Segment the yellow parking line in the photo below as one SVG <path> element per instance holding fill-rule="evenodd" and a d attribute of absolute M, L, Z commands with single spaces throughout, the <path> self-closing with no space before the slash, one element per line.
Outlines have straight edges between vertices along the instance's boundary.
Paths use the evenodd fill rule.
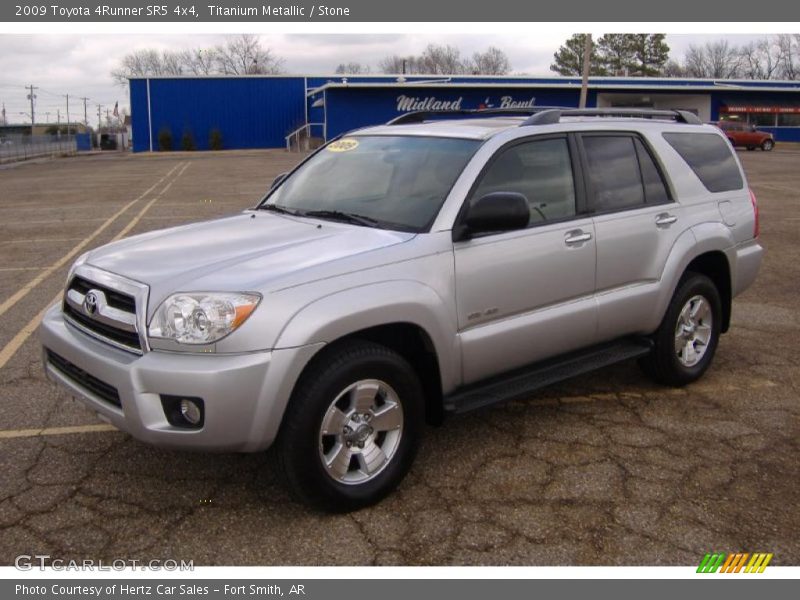
<path fill-rule="evenodd" d="M 146 211 L 169 190 L 172 185 L 185 171 L 191 163 L 188 161 L 178 173 L 159 194 L 143 207 L 142 209 L 126 227 L 115 236 L 112 241 L 115 241 L 124 237 L 141 219 Z"/>
<path fill-rule="evenodd" d="M 2 369 L 21 346 L 35 331 L 46 313 L 53 304 L 60 303 L 63 293 L 61 291 L 32 319 L 12 338 L 0 352 L 0 369 Z M 121 232 L 116 235 L 113 239 L 114 241 L 121 238 L 139 221 L 146 210 L 169 189 L 172 185 L 191 163 L 187 162 L 176 176 L 163 188 L 159 194 L 144 207 Z M 179 163 L 170 173 L 180 166 Z M 159 182 L 163 181 L 163 177 Z"/>
<path fill-rule="evenodd" d="M 91 234 L 85 238 L 60 259 L 46 268 L 38 275 L 0 305 L 0 317 L 29 293 L 34 288 L 57 270 L 66 264 L 128 209 L 146 196 L 179 167 L 180 163 L 172 168 L 168 173 L 139 196 L 128 203 L 110 217 L 99 227 Z"/>
<path fill-rule="evenodd" d="M 107 424 L 91 424 L 93 425 L 70 426 L 39 429 L 0 430 L 0 439 L 25 438 L 58 435 L 86 433 L 117 432 L 120 431 L 111 425 Z"/>
<path fill-rule="evenodd" d="M 44 269 L 47 267 L 7 267 L 5 268 L 0 268 L 0 272 L 28 271 L 39 271 Z"/>

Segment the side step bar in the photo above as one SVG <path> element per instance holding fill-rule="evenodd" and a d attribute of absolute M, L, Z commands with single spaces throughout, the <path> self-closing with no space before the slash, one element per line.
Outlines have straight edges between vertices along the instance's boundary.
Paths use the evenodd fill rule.
<path fill-rule="evenodd" d="M 447 413 L 460 414 L 510 400 L 521 399 L 546 386 L 626 360 L 647 355 L 651 352 L 653 346 L 651 340 L 644 338 L 628 338 L 618 341 L 569 354 L 527 367 L 462 388 L 444 399 L 444 408 Z"/>

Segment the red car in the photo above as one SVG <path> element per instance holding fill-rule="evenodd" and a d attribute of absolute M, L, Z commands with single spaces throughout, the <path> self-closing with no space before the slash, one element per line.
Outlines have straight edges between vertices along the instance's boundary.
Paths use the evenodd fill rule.
<path fill-rule="evenodd" d="M 764 151 L 770 151 L 775 147 L 774 136 L 770 133 L 757 130 L 755 125 L 733 121 L 720 121 L 715 124 L 724 132 L 731 143 L 735 147 L 742 146 L 752 151 L 759 147 Z"/>

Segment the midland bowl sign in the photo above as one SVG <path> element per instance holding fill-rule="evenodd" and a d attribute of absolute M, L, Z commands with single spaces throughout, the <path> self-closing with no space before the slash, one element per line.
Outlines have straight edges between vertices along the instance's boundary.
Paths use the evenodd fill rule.
<path fill-rule="evenodd" d="M 536 98 L 532 96 L 521 98 L 516 98 L 510 95 L 506 95 L 495 98 L 487 96 L 483 102 L 479 102 L 477 106 L 464 106 L 464 96 L 460 96 L 454 99 L 441 99 L 436 96 L 416 96 L 398 95 L 396 109 L 398 113 L 417 111 L 452 111 L 470 108 L 481 109 L 493 108 L 514 109 L 531 108 L 535 106 Z"/>

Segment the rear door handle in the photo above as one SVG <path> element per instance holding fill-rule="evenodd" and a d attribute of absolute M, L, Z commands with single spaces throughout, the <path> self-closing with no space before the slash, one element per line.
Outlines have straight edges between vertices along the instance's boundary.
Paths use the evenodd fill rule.
<path fill-rule="evenodd" d="M 572 246 L 584 243 L 592 239 L 592 235 L 590 233 L 581 231 L 582 230 L 576 230 L 568 233 L 565 239 L 565 244 Z"/>
<path fill-rule="evenodd" d="M 667 227 L 673 224 L 677 221 L 677 216 L 666 213 L 662 213 L 657 216 L 655 222 L 658 227 Z"/>

